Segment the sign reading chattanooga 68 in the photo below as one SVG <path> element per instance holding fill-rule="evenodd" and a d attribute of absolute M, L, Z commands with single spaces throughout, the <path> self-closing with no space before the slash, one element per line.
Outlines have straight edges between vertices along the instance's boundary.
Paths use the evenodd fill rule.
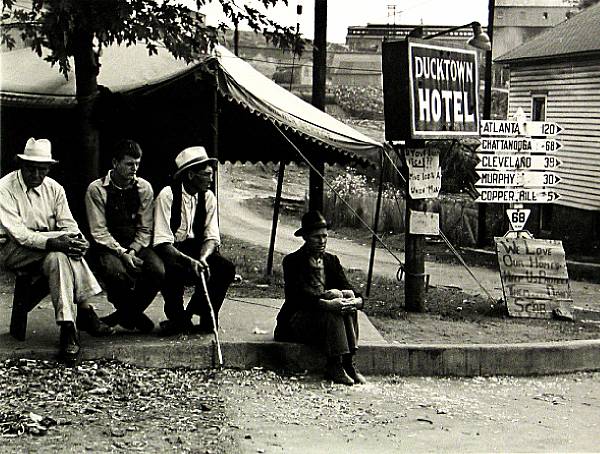
<path fill-rule="evenodd" d="M 512 238 L 499 237 L 495 239 L 504 294 L 507 304 L 509 315 L 517 317 L 546 318 L 551 318 L 555 310 L 560 309 L 563 314 L 571 312 L 571 295 L 564 251 L 561 241 L 523 238 Z"/>
<path fill-rule="evenodd" d="M 478 68 L 476 52 L 470 50 L 435 46 L 422 41 L 409 40 L 384 44 L 383 55 L 384 101 L 386 124 L 386 136 L 387 140 L 426 139 L 437 139 L 472 136 L 476 138 L 479 134 L 478 94 Z"/>

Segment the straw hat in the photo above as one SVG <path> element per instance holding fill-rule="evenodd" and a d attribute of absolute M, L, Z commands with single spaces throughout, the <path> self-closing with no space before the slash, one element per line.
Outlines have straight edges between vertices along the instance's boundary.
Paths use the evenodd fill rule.
<path fill-rule="evenodd" d="M 176 178 L 185 170 L 191 167 L 202 164 L 209 162 L 212 165 L 216 164 L 217 159 L 208 157 L 208 154 L 203 146 L 193 146 L 185 149 L 179 153 L 175 159 L 177 169 L 173 177 Z"/>
<path fill-rule="evenodd" d="M 27 142 L 23 154 L 17 154 L 17 157 L 23 160 L 32 162 L 56 164 L 58 161 L 53 159 L 51 153 L 51 142 L 47 139 L 40 139 L 30 138 Z"/>

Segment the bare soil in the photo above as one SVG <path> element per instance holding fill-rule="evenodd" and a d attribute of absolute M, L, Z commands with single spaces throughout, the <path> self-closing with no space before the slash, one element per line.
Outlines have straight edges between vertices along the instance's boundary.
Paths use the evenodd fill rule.
<path fill-rule="evenodd" d="M 431 287 L 426 294 L 426 311 L 422 313 L 407 312 L 404 299 L 404 283 L 380 276 L 374 276 L 369 298 L 364 310 L 374 324 L 388 341 L 403 343 L 512 343 L 537 342 L 600 338 L 600 324 L 576 321 L 509 318 L 503 301 L 492 301 L 480 295 L 471 295 L 454 288 L 440 287 Z M 274 258 L 274 274 L 266 277 L 264 271 L 268 248 L 244 242 L 232 237 L 225 237 L 223 243 L 223 253 L 234 261 L 244 281 L 234 285 L 229 294 L 236 297 L 264 297 L 283 298 L 283 280 L 281 272 L 281 262 L 283 255 L 276 252 Z M 271 219 L 273 211 L 274 178 L 276 167 L 243 165 L 230 168 L 229 175 L 233 175 L 232 186 L 236 191 L 247 191 L 244 206 L 266 219 Z M 287 166 L 283 196 L 292 200 L 302 199 L 307 182 L 307 170 L 298 166 Z M 459 264 L 446 246 L 442 242 L 430 241 L 426 246 L 427 259 Z M 371 235 L 366 229 L 336 228 L 330 231 L 331 236 L 355 241 L 364 244 L 370 243 Z M 298 225 L 303 209 L 295 203 L 283 203 L 279 222 L 291 225 Z M 393 232 L 385 232 L 384 239 L 390 248 L 397 251 L 404 251 L 404 237 Z M 363 271 L 351 270 L 348 275 L 354 286 L 364 294 L 367 277 Z M 470 264 L 476 263 L 479 258 L 466 255 L 465 259 Z M 337 168 L 327 168 L 332 176 L 344 170 Z M 252 198 L 252 191 L 256 191 L 256 196 Z M 252 188 L 248 186 L 247 182 L 252 182 Z"/>

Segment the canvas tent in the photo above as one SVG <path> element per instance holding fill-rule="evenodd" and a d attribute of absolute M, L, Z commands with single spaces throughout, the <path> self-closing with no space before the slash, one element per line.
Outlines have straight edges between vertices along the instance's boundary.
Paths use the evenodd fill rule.
<path fill-rule="evenodd" d="M 204 143 L 221 161 L 280 162 L 301 161 L 299 156 L 277 130 L 275 124 L 309 157 L 319 156 L 329 163 L 376 163 L 381 144 L 315 108 L 268 79 L 223 47 L 217 46 L 212 55 L 190 65 L 173 57 L 164 49 L 159 49 L 158 55 L 150 56 L 143 45 L 131 46 L 115 46 L 103 49 L 98 83 L 103 87 L 95 118 L 101 131 L 102 147 L 106 149 L 114 138 L 125 136 L 140 141 L 145 151 L 145 171 L 159 184 L 164 183 L 174 156 L 182 147 L 194 143 Z M 29 136 L 48 137 L 54 140 L 59 158 L 76 166 L 77 151 L 73 146 L 73 125 L 76 120 L 74 72 L 67 81 L 59 72 L 28 49 L 1 53 L 0 99 L 2 110 L 2 173 L 8 172 L 12 155 L 21 152 L 22 145 Z M 218 125 L 218 149 L 214 146 L 213 125 Z M 215 105 L 214 74 L 218 82 L 217 111 Z"/>

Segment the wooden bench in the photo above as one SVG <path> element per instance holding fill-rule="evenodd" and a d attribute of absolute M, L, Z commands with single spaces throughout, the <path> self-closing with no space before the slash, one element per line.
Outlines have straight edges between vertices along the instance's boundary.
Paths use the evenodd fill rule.
<path fill-rule="evenodd" d="M 26 337 L 27 321 L 29 312 L 36 307 L 43 298 L 49 293 L 49 289 L 47 279 L 41 273 L 37 272 L 21 270 L 15 272 L 15 282 L 10 327 L 10 334 L 17 340 L 24 341 Z"/>

